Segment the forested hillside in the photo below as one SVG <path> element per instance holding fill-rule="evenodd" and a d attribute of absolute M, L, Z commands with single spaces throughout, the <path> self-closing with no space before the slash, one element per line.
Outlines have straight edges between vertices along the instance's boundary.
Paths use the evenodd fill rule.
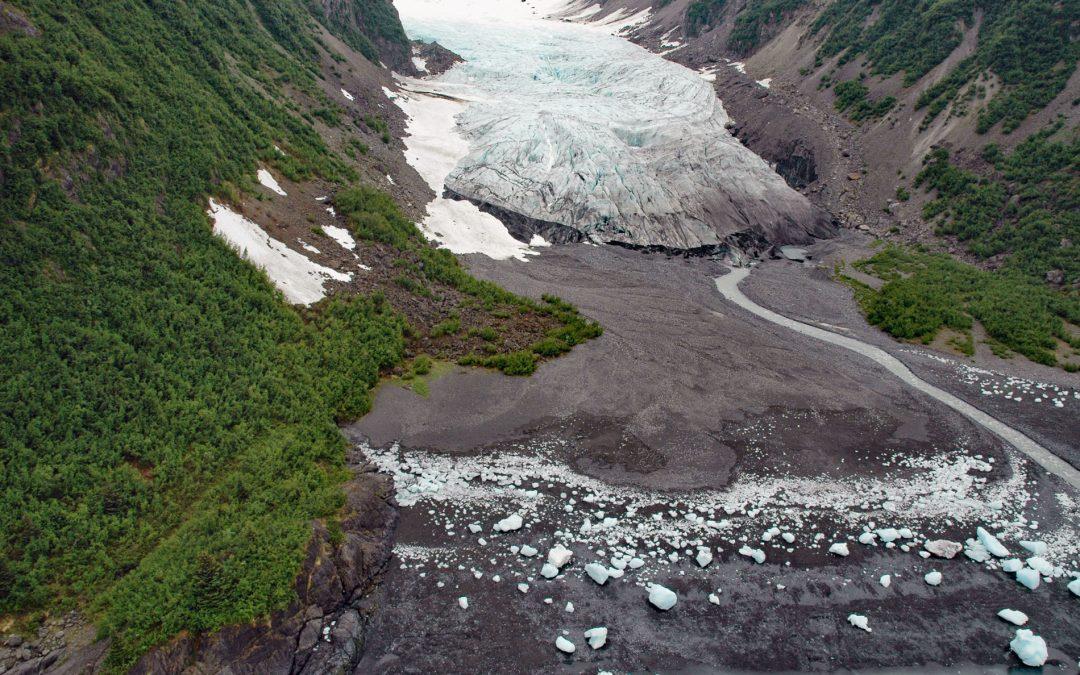
<path fill-rule="evenodd" d="M 319 33 L 323 10 L 302 0 L 107 0 L 37 0 L 0 5 L 0 211 L 3 215 L 0 282 L 0 617 L 31 624 L 43 613 L 79 607 L 112 639 L 109 666 L 121 670 L 148 648 L 181 631 L 203 631 L 261 616 L 288 602 L 314 518 L 332 519 L 341 505 L 345 442 L 335 423 L 364 414 L 379 374 L 406 357 L 415 332 L 384 296 L 334 296 L 306 311 L 293 310 L 263 275 L 212 234 L 206 213 L 207 195 L 235 203 L 251 191 L 257 162 L 293 180 L 319 178 L 348 186 L 358 175 L 314 130 L 312 110 L 337 108 L 318 88 L 320 56 L 329 50 Z M 530 303 L 469 278 L 450 255 L 432 251 L 386 197 L 365 189 L 340 197 L 357 234 L 429 262 L 414 274 L 427 298 L 449 289 L 474 297 L 493 313 L 540 314 L 554 327 L 550 342 L 515 357 L 529 372 L 537 359 L 599 332 L 565 305 Z M 385 0 L 356 0 L 349 19 L 326 20 L 330 29 L 375 61 L 379 46 L 405 36 Z M 378 31 L 367 34 L 363 20 L 370 15 Z M 495 347 L 488 366 L 503 367 Z"/>

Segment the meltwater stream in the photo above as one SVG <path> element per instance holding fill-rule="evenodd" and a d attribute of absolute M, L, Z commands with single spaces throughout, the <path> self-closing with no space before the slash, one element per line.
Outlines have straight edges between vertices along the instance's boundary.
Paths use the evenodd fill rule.
<path fill-rule="evenodd" d="M 713 89 L 698 73 L 667 61 L 611 33 L 611 26 L 592 26 L 543 17 L 543 12 L 516 0 L 461 1 L 399 0 L 396 4 L 410 38 L 439 42 L 466 60 L 440 77 L 402 82 L 407 94 L 399 102 L 410 116 L 408 156 L 440 196 L 444 191 L 521 216 L 541 232 L 561 225 L 595 241 L 687 248 L 725 244 L 735 233 L 752 233 L 774 243 L 800 242 L 829 232 L 828 218 L 782 180 L 767 163 L 740 144 L 725 128 L 730 120 Z M 453 250 L 471 253 L 459 230 L 470 226 L 461 206 L 452 207 L 444 202 L 430 208 L 426 230 Z M 447 134 L 459 135 L 457 153 L 448 151 Z M 504 240 L 495 255 L 509 254 Z"/>

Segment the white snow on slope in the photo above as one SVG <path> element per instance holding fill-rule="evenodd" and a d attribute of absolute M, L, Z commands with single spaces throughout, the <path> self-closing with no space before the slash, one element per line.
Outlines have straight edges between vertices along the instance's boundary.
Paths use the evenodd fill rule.
<path fill-rule="evenodd" d="M 498 219 L 482 211 L 471 202 L 452 199 L 442 196 L 446 179 L 460 158 L 468 154 L 469 147 L 456 128 L 455 117 L 465 109 L 471 92 L 467 85 L 455 87 L 443 84 L 433 87 L 430 82 L 401 78 L 402 94 L 393 101 L 408 115 L 404 140 L 406 158 L 436 194 L 436 198 L 426 206 L 426 218 L 418 225 L 425 235 L 456 254 L 481 253 L 496 259 L 515 258 L 521 260 L 534 253 L 529 246 L 513 238 Z"/>
<path fill-rule="evenodd" d="M 341 93 L 343 96 L 345 98 L 349 101 L 353 101 L 355 100 L 355 96 L 343 88 L 340 89 Z"/>
<path fill-rule="evenodd" d="M 272 238 L 256 224 L 225 206 L 210 200 L 209 214 L 213 221 L 213 232 L 225 240 L 246 259 L 264 270 L 272 281 L 282 292 L 290 303 L 308 305 L 325 297 L 324 284 L 329 279 L 348 282 L 352 276 L 315 263 L 299 252 Z"/>
<path fill-rule="evenodd" d="M 287 194 L 281 187 L 271 173 L 265 169 L 259 169 L 257 173 L 257 178 L 262 185 L 281 196 L 287 196 Z"/>
<path fill-rule="evenodd" d="M 355 249 L 355 241 L 348 230 L 342 227 L 327 225 L 322 228 L 325 233 L 331 238 L 335 240 L 339 245 L 346 249 L 351 250 Z"/>

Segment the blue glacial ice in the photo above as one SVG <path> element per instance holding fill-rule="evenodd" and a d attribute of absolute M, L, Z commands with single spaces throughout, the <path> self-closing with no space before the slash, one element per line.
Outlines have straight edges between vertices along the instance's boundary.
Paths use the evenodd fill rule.
<path fill-rule="evenodd" d="M 721 244 L 737 233 L 753 232 L 775 243 L 806 243 L 811 235 L 829 234 L 828 217 L 785 183 L 766 162 L 744 147 L 724 126 L 730 121 L 711 84 L 697 74 L 596 27 L 466 9 L 472 3 L 458 3 L 463 11 L 447 11 L 455 2 L 398 1 L 409 37 L 438 41 L 467 60 L 429 84 L 457 92 L 469 90 L 471 103 L 457 116 L 457 130 L 468 142 L 468 150 L 445 178 L 445 187 L 453 194 L 525 217 L 528 222 L 569 227 L 595 241 L 688 248 Z"/>

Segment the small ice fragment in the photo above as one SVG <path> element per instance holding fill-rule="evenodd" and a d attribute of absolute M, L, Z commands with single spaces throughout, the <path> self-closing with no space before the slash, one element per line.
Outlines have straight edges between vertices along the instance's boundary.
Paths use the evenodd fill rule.
<path fill-rule="evenodd" d="M 1024 568 L 1024 562 L 1015 558 L 1002 561 L 1001 566 L 1002 570 L 1009 573 L 1014 573 Z"/>
<path fill-rule="evenodd" d="M 713 560 L 713 556 L 711 552 L 708 548 L 702 547 L 698 552 L 695 558 L 698 565 L 703 568 L 709 565 Z"/>
<path fill-rule="evenodd" d="M 542 567 L 540 572 L 542 576 L 549 579 L 553 578 L 557 576 L 559 572 L 558 568 L 550 563 L 545 563 Z"/>
<path fill-rule="evenodd" d="M 564 566 L 569 562 L 573 555 L 572 551 L 568 550 L 562 544 L 558 544 L 548 551 L 547 562 L 557 568 L 560 568 Z"/>
<path fill-rule="evenodd" d="M 644 561 L 636 557 L 634 557 L 629 560 L 628 565 L 631 569 L 638 569 L 644 565 Z"/>
<path fill-rule="evenodd" d="M 464 610 L 464 609 L 468 609 L 469 605 L 468 597 L 464 596 L 459 597 L 457 601 L 460 608 Z"/>
<path fill-rule="evenodd" d="M 1032 631 L 1025 629 L 1017 629 L 1015 638 L 1010 643 L 1011 648 L 1025 665 L 1033 667 L 1041 666 L 1046 662 L 1048 653 L 1045 641 L 1041 637 L 1034 635 Z"/>
<path fill-rule="evenodd" d="M 1048 550 L 1048 547 L 1046 543 L 1039 541 L 1027 541 L 1021 540 L 1019 545 L 1029 551 L 1034 556 L 1044 557 Z"/>
<path fill-rule="evenodd" d="M 739 554 L 752 558 L 756 563 L 761 564 L 766 560 L 765 552 L 759 549 L 754 549 L 744 544 L 739 550 Z"/>
<path fill-rule="evenodd" d="M 1053 576 L 1054 570 L 1054 566 L 1042 557 L 1034 556 L 1027 559 L 1027 565 L 1044 576 Z"/>
<path fill-rule="evenodd" d="M 483 527 L 476 523 L 472 523 L 468 525 L 469 531 L 474 534 L 481 532 Z"/>
<path fill-rule="evenodd" d="M 795 535 L 789 532 L 785 532 L 781 534 L 781 536 L 785 542 L 789 543 L 793 543 L 795 540 Z"/>
<path fill-rule="evenodd" d="M 900 532 L 894 528 L 886 528 L 882 529 L 878 529 L 877 534 L 883 542 L 888 543 L 893 542 L 899 538 L 900 538 Z"/>
<path fill-rule="evenodd" d="M 872 632 L 872 630 L 868 624 L 868 618 L 863 615 L 852 613 L 847 618 L 848 622 L 855 627 L 859 628 L 867 632 Z"/>
<path fill-rule="evenodd" d="M 891 585 L 891 575 L 885 574 L 880 577 L 879 582 L 882 587 L 887 588 Z"/>
<path fill-rule="evenodd" d="M 996 557 L 1005 557 L 1009 555 L 1009 551 L 1001 543 L 998 539 L 982 527 L 977 527 L 977 536 L 979 541 L 989 553 Z"/>
<path fill-rule="evenodd" d="M 865 545 L 870 545 L 874 543 L 877 537 L 874 533 L 870 532 L 865 532 L 860 534 L 858 538 L 859 543 Z"/>
<path fill-rule="evenodd" d="M 606 642 L 608 633 L 608 629 L 605 627 L 595 627 L 584 631 L 584 636 L 588 641 L 591 648 L 595 650 L 600 649 Z"/>
<path fill-rule="evenodd" d="M 845 557 L 849 555 L 849 549 L 847 543 L 839 542 L 841 543 L 835 543 L 831 545 L 828 552 L 842 557 Z"/>
<path fill-rule="evenodd" d="M 516 514 L 512 514 L 496 523 L 493 527 L 494 530 L 498 532 L 508 532 L 520 529 L 522 527 L 523 521 L 520 515 Z"/>
<path fill-rule="evenodd" d="M 568 601 L 564 607 L 564 611 L 568 613 L 572 613 L 576 610 L 572 602 Z"/>
<path fill-rule="evenodd" d="M 666 611 L 672 608 L 677 603 L 677 597 L 675 593 L 669 589 L 658 584 L 654 584 L 650 586 L 648 598 L 649 602 L 659 609 Z"/>
<path fill-rule="evenodd" d="M 529 585 L 526 583 L 520 583 L 516 585 L 518 589 L 521 593 L 527 593 L 529 589 Z"/>
<path fill-rule="evenodd" d="M 537 549 L 527 544 L 521 546 L 519 551 L 520 555 L 527 557 L 531 557 L 536 555 L 538 553 Z"/>
<path fill-rule="evenodd" d="M 600 585 L 604 585 L 610 576 L 606 567 L 597 563 L 589 563 L 584 568 L 587 575 L 595 582 Z"/>
<path fill-rule="evenodd" d="M 1015 625 L 1020 626 L 1024 625 L 1028 620 L 1028 616 L 1024 613 L 1018 610 L 1008 609 L 1003 609 L 997 613 L 997 616 Z"/>
<path fill-rule="evenodd" d="M 942 576 L 941 572 L 935 570 L 928 573 L 923 577 L 926 583 L 932 586 L 937 586 L 941 584 L 942 580 Z"/>
<path fill-rule="evenodd" d="M 1033 569 L 1024 567 L 1016 572 L 1016 580 L 1020 583 L 1031 590 L 1035 590 L 1039 586 L 1041 578 L 1038 572 Z"/>
<path fill-rule="evenodd" d="M 1076 578 L 1067 584 L 1067 589 L 1075 595 L 1080 596 L 1080 578 Z"/>
<path fill-rule="evenodd" d="M 954 558 L 963 548 L 961 543 L 941 539 L 937 540 L 924 542 L 924 548 L 935 556 L 948 559 Z"/>
<path fill-rule="evenodd" d="M 574 644 L 562 636 L 558 636 L 555 642 L 556 648 L 563 652 L 570 654 L 575 652 L 576 648 Z"/>
<path fill-rule="evenodd" d="M 714 593 L 708 595 L 708 601 L 715 605 L 720 605 L 720 601 L 718 595 Z"/>

